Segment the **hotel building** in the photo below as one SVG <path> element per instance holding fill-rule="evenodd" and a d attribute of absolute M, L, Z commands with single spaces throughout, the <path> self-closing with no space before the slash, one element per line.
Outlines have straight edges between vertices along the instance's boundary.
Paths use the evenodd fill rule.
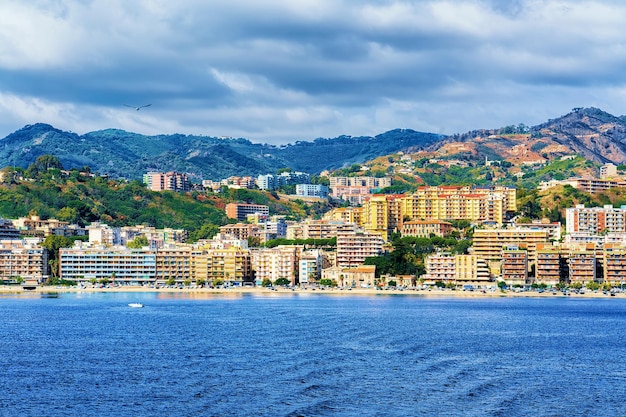
<path fill-rule="evenodd" d="M 345 268 L 355 267 L 363 264 L 366 258 L 381 255 L 384 242 L 382 237 L 377 234 L 373 234 L 366 232 L 356 232 L 354 233 L 342 233 L 337 236 L 337 266 Z"/>
<path fill-rule="evenodd" d="M 269 207 L 265 205 L 254 204 L 232 203 L 228 203 L 225 208 L 226 214 L 228 218 L 235 219 L 239 221 L 246 221 L 248 215 L 253 215 L 259 213 L 259 214 L 269 216 Z"/>

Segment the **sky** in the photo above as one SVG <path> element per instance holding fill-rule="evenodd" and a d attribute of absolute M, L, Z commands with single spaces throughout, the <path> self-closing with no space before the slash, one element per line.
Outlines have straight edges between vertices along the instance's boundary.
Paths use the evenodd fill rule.
<path fill-rule="evenodd" d="M 81 134 L 110 127 L 148 135 L 173 133 L 247 138 L 253 142 L 280 144 L 344 135 L 373 136 L 398 127 L 446 135 L 522 123 L 531 126 L 568 113 L 574 107 L 597 107 L 617 116 L 626 114 L 626 3 L 622 0 L 458 0 L 454 1 L 398 0 L 108 0 L 1 0 L 0 5 L 0 139 L 28 124 L 41 122 Z M 138 111 L 128 106 L 152 105 Z"/>

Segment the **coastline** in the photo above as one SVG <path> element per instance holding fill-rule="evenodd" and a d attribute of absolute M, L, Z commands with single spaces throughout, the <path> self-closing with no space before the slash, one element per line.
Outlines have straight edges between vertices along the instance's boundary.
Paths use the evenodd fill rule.
<path fill-rule="evenodd" d="M 75 292 L 112 293 L 125 293 L 142 292 L 176 294 L 212 295 L 247 294 L 285 295 L 296 294 L 325 295 L 337 296 L 346 295 L 373 296 L 396 295 L 430 297 L 467 298 L 506 298 L 523 297 L 556 298 L 626 298 L 626 293 L 617 293 L 613 296 L 609 293 L 587 291 L 583 294 L 571 292 L 564 294 L 560 291 L 555 292 L 549 291 L 540 292 L 534 291 L 522 291 L 518 292 L 510 290 L 502 291 L 498 290 L 491 292 L 454 290 L 444 289 L 417 290 L 409 289 L 389 289 L 379 290 L 371 288 L 363 288 L 341 289 L 337 288 L 315 289 L 290 288 L 278 287 L 271 288 L 259 287 L 202 288 L 154 288 L 139 286 L 130 286 L 103 288 L 91 287 L 38 286 L 35 290 L 25 290 L 18 286 L 0 286 L 0 295 L 20 294 L 71 293 Z"/>

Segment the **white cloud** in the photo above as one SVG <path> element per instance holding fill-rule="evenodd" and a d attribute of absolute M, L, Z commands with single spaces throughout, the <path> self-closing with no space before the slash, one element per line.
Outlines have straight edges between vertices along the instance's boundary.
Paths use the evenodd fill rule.
<path fill-rule="evenodd" d="M 626 60 L 626 3 L 609 0 L 462 0 L 458 1 L 416 0 L 308 0 L 304 1 L 234 0 L 226 2 L 147 0 L 41 0 L 30 2 L 7 0 L 0 3 L 0 80 L 0 137 L 26 124 L 41 121 L 78 132 L 113 127 L 147 133 L 197 133 L 245 137 L 259 141 L 307 140 L 322 136 L 375 134 L 398 127 L 448 134 L 521 122 L 532 125 L 557 116 L 573 107 L 593 105 L 617 114 L 623 113 Z M 149 102 L 155 103 L 149 112 L 126 112 L 120 104 Z"/>

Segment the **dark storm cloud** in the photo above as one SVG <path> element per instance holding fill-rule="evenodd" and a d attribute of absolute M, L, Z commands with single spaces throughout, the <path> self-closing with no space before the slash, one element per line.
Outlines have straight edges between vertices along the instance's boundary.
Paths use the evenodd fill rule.
<path fill-rule="evenodd" d="M 444 1 L 251 1 L 233 0 L 226 2 L 191 0 L 176 2 L 161 0 L 130 2 L 119 0 L 40 0 L 34 3 L 8 0 L 0 4 L 0 137 L 28 123 L 42 121 L 76 132 L 112 127 L 147 133 L 197 133 L 247 137 L 256 141 L 281 142 L 311 139 L 322 136 L 376 134 L 399 126 L 445 134 L 517 123 L 536 124 L 580 106 L 596 106 L 620 115 L 625 97 L 626 31 L 623 27 L 626 5 L 617 1 L 478 0 Z M 155 103 L 147 112 L 129 112 L 123 103 L 138 104 Z"/>

